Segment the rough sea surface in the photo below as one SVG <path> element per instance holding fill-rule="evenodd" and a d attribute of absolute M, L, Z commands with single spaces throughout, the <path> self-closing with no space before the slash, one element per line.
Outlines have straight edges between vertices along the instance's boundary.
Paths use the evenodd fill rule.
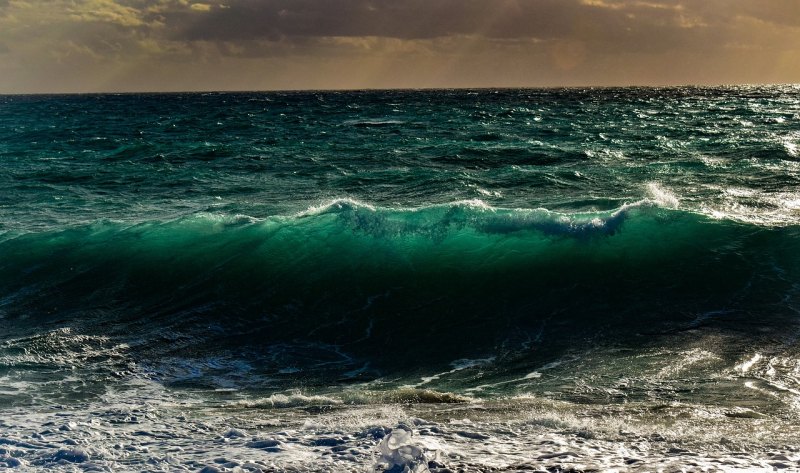
<path fill-rule="evenodd" d="M 0 96 L 0 466 L 35 471 L 505 472 L 524 471 L 800 471 L 800 86 L 769 87 L 407 91 L 36 96 Z"/>

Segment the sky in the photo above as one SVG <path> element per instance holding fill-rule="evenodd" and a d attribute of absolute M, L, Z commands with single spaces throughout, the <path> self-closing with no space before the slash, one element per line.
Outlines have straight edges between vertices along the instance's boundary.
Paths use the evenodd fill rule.
<path fill-rule="evenodd" d="M 0 93 L 326 89 L 579 86 L 778 83 L 800 83 L 800 0 L 197 0 L 0 0 Z"/>

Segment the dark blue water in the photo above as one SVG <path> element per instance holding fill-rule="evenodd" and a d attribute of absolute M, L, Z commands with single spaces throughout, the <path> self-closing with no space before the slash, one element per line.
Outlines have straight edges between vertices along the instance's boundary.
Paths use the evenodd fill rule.
<path fill-rule="evenodd" d="M 109 398 L 138 405 L 140 384 L 157 387 L 167 405 L 191 395 L 199 404 L 237 403 L 317 409 L 342 404 L 389 406 L 423 402 L 495 402 L 526 395 L 599 408 L 636 402 L 649 407 L 685 402 L 711 409 L 748 409 L 740 418 L 795 418 L 800 386 L 797 319 L 800 304 L 800 89 L 791 86 L 720 88 L 515 90 L 40 96 L 0 96 L 0 376 L 7 387 L 0 391 L 0 407 L 38 416 L 54 405 L 71 410 L 107 404 Z M 84 464 L 56 454 L 30 460 L 31 465 Z M 114 453 L 105 453 L 109 461 L 90 464 L 121 468 Z"/>

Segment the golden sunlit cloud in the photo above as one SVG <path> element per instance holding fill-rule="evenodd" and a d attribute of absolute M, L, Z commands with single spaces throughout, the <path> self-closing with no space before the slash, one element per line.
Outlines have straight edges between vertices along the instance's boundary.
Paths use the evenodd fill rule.
<path fill-rule="evenodd" d="M 206 12 L 211 10 L 212 6 L 208 4 L 200 3 L 193 3 L 195 4 L 191 4 L 190 8 L 195 11 L 199 11 Z"/>

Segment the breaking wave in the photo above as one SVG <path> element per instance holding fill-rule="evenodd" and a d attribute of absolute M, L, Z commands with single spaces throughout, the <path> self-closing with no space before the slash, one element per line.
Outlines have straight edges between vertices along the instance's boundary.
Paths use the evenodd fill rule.
<path fill-rule="evenodd" d="M 772 304 L 793 308 L 800 265 L 800 229 L 794 227 L 771 228 L 720 220 L 673 208 L 678 201 L 656 188 L 656 196 L 606 212 L 565 214 L 542 209 L 500 209 L 475 200 L 409 209 L 381 208 L 343 198 L 295 215 L 258 218 L 203 213 L 171 221 L 150 221 L 133 225 L 107 221 L 51 232 L 4 235 L 0 244 L 0 315 L 15 322 L 17 332 L 49 322 L 61 326 L 104 327 L 115 335 L 135 334 L 155 346 L 154 334 L 190 340 L 179 348 L 248 346 L 253 349 L 307 343 L 330 347 L 317 356 L 300 349 L 296 363 L 317 362 L 326 357 L 368 360 L 371 368 L 392 364 L 406 366 L 485 354 L 511 344 L 524 345 L 547 339 L 564 341 L 600 330 L 655 331 L 698 323 L 707 314 L 754 314 L 758 317 L 779 317 Z M 396 357 L 396 349 L 412 354 Z"/>

